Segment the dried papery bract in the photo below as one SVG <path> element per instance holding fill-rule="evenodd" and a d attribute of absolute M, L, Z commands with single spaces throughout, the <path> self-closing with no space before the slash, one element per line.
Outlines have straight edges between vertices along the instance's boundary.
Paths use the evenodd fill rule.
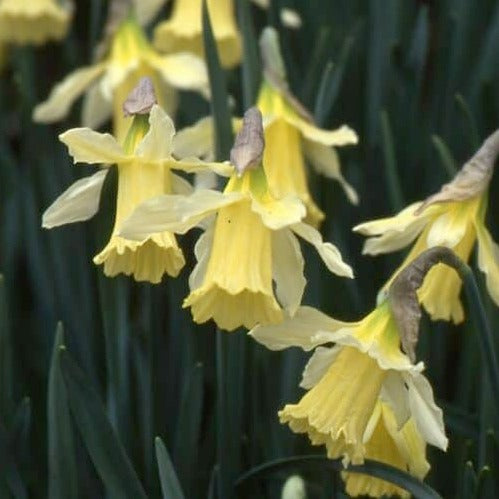
<path fill-rule="evenodd" d="M 236 136 L 235 141 L 230 153 L 230 160 L 238 172 L 239 177 L 247 170 L 256 168 L 261 165 L 263 157 L 265 143 L 264 136 L 262 118 L 262 114 L 256 107 L 252 107 L 245 112 L 243 120 L 243 126 Z"/>
<path fill-rule="evenodd" d="M 421 315 L 421 308 L 418 300 L 417 291 L 422 285 L 427 274 L 433 266 L 440 262 L 457 269 L 460 261 L 451 249 L 444 247 L 435 247 L 427 250 L 401 271 L 393 281 L 388 292 L 388 299 L 399 333 L 403 350 L 408 355 L 412 362 L 416 361 L 415 349 L 418 341 L 419 333 L 419 326 Z"/>
<path fill-rule="evenodd" d="M 129 95 L 123 104 L 123 109 L 125 116 L 129 116 L 139 114 L 149 114 L 152 108 L 157 102 L 153 84 L 151 78 L 147 77 L 143 77 Z"/>
<path fill-rule="evenodd" d="M 469 161 L 468 160 L 450 183 L 444 184 L 439 192 L 428 197 L 423 203 L 415 212 L 416 216 L 421 213 L 429 206 L 433 204 L 454 201 L 462 201 L 470 199 L 483 193 L 487 188 L 492 177 L 495 160 L 499 154 L 499 130 L 497 130 L 487 138 L 479 149 Z"/>

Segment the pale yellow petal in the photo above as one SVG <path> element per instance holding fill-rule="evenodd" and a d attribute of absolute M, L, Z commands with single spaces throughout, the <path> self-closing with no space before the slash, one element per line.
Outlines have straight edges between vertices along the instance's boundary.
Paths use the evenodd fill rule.
<path fill-rule="evenodd" d="M 269 228 L 273 230 L 278 230 L 291 225 L 296 224 L 305 217 L 306 213 L 305 205 L 301 202 L 299 198 L 293 195 L 289 195 L 277 200 L 269 196 L 265 196 L 261 198 L 253 197 L 251 207 L 252 211 L 259 214 L 264 224 Z"/>
<path fill-rule="evenodd" d="M 291 29 L 297 29 L 301 28 L 302 24 L 302 20 L 300 16 L 297 11 L 289 8 L 282 8 L 280 11 L 280 18 L 283 25 L 284 26 Z"/>
<path fill-rule="evenodd" d="M 173 155 L 179 159 L 192 156 L 206 160 L 213 160 L 214 138 L 213 118 L 209 116 L 201 119 L 193 125 L 178 131 L 173 140 Z"/>
<path fill-rule="evenodd" d="M 194 250 L 197 263 L 189 277 L 189 287 L 191 291 L 198 288 L 202 285 L 206 273 L 213 243 L 214 230 L 214 226 L 212 223 L 209 228 L 201 234 L 195 245 Z"/>
<path fill-rule="evenodd" d="M 291 230 L 284 229 L 273 232 L 272 237 L 272 269 L 273 279 L 276 285 L 276 294 L 282 306 L 288 311 L 290 315 L 294 314 L 300 305 L 306 283 L 304 275 L 304 261 L 298 240 Z"/>
<path fill-rule="evenodd" d="M 175 127 L 170 117 L 158 105 L 154 105 L 150 111 L 149 120 L 150 127 L 147 133 L 137 147 L 135 154 L 151 161 L 160 161 L 170 159 L 172 148 L 172 141 L 175 134 Z"/>
<path fill-rule="evenodd" d="M 47 100 L 37 105 L 34 110 L 33 115 L 34 121 L 42 123 L 50 123 L 60 120 L 66 116 L 72 104 L 103 72 L 105 68 L 105 64 L 98 64 L 96 65 L 79 69 L 70 74 L 53 88 Z"/>
<path fill-rule="evenodd" d="M 194 189 L 192 185 L 188 181 L 181 177 L 177 175 L 170 172 L 170 175 L 172 187 L 172 193 L 175 194 L 188 195 L 192 194 Z"/>
<path fill-rule="evenodd" d="M 478 265 L 480 269 L 486 276 L 486 281 L 487 289 L 491 297 L 498 306 L 499 304 L 499 246 L 493 240 L 490 234 L 481 221 L 479 221 L 475 224 L 478 240 Z"/>
<path fill-rule="evenodd" d="M 343 347 L 342 346 L 324 347 L 319 346 L 314 351 L 314 352 L 308 361 L 304 369 L 300 386 L 305 389 L 310 389 L 320 381 L 332 364 Z"/>
<path fill-rule="evenodd" d="M 228 162 L 207 162 L 195 157 L 187 157 L 174 162 L 170 166 L 171 168 L 181 170 L 190 173 L 197 173 L 210 170 L 221 176 L 228 177 L 232 176 L 234 172 L 234 167 Z"/>
<path fill-rule="evenodd" d="M 353 278 L 353 272 L 350 266 L 343 262 L 340 252 L 336 246 L 329 242 L 324 242 L 320 233 L 310 225 L 303 223 L 293 224 L 291 228 L 296 234 L 314 246 L 323 261 L 330 271 L 340 276 Z"/>
<path fill-rule="evenodd" d="M 427 236 L 427 243 L 428 247 L 441 246 L 445 246 L 453 249 L 463 238 L 467 230 L 470 220 L 469 214 L 467 208 L 467 203 L 450 203 L 445 205 L 445 211 L 439 216 L 431 222 L 431 226 Z"/>
<path fill-rule="evenodd" d="M 99 206 L 101 192 L 107 172 L 107 170 L 101 170 L 91 176 L 81 179 L 74 183 L 56 199 L 44 213 L 42 217 L 42 227 L 48 229 L 66 224 L 87 220 L 95 215 L 98 210 Z"/>
<path fill-rule="evenodd" d="M 358 195 L 354 188 L 349 184 L 343 176 L 341 170 L 338 155 L 334 148 L 312 141 L 304 139 L 303 142 L 304 153 L 315 168 L 317 172 L 329 178 L 336 179 L 343 189 L 346 195 L 351 203 L 357 205 L 359 200 Z"/>
<path fill-rule="evenodd" d="M 408 400 L 407 390 L 403 376 L 396 370 L 390 370 L 384 381 L 380 397 L 380 399 L 388 405 L 392 409 L 397 425 L 397 429 L 401 429 L 411 416 Z"/>
<path fill-rule="evenodd" d="M 318 331 L 334 331 L 351 326 L 351 324 L 336 320 L 311 307 L 301 306 L 292 317 L 286 316 L 284 320 L 281 324 L 266 326 L 256 326 L 249 333 L 255 340 L 272 350 L 281 350 L 293 346 L 297 346 L 308 351 L 327 341 L 317 340 L 316 337 Z"/>
<path fill-rule="evenodd" d="M 93 164 L 97 163 L 106 164 L 115 164 L 129 161 L 130 157 L 125 154 L 123 149 L 112 135 L 99 133 L 87 128 L 73 128 L 59 135 L 59 140 L 67 146 L 69 154 L 73 157 L 74 163 L 86 163 Z"/>
<path fill-rule="evenodd" d="M 164 231 L 170 231 L 178 233 L 185 233 L 209 215 L 222 207 L 241 201 L 242 197 L 239 193 L 224 194 L 217 191 L 200 190 L 193 192 L 190 196 L 176 195 L 165 195 L 154 198 L 142 203 L 122 225 L 119 232 L 122 237 L 134 240 L 141 240 L 151 234 Z"/>
<path fill-rule="evenodd" d="M 82 125 L 92 129 L 96 129 L 100 127 L 111 117 L 113 109 L 111 100 L 107 99 L 102 93 L 101 88 L 99 84 L 94 84 L 85 94 L 82 106 Z"/>

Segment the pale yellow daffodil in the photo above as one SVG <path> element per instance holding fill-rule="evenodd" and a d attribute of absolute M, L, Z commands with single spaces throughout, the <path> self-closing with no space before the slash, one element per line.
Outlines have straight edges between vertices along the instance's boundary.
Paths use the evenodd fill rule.
<path fill-rule="evenodd" d="M 69 0 L 0 0 L 0 41 L 21 44 L 42 44 L 50 40 L 60 40 L 67 34 L 73 11 L 73 2 Z"/>
<path fill-rule="evenodd" d="M 104 167 L 92 176 L 78 181 L 66 190 L 43 214 L 43 227 L 51 228 L 65 224 L 88 219 L 97 212 L 102 188 L 108 169 L 105 165 L 116 164 L 118 169 L 117 204 L 115 226 L 109 243 L 94 259 L 95 264 L 104 264 L 104 272 L 108 277 L 122 273 L 132 276 L 139 281 L 159 282 L 164 274 L 176 276 L 184 265 L 184 257 L 172 232 L 162 231 L 140 241 L 126 240 L 117 234 L 118 228 L 140 203 L 147 199 L 166 193 L 187 194 L 193 189 L 188 183 L 170 171 L 175 169 L 194 172 L 203 168 L 198 160 L 180 162 L 172 159 L 171 150 L 175 132 L 172 121 L 160 107 L 156 105 L 151 110 L 149 118 L 145 115 L 135 117 L 123 148 L 112 135 L 98 133 L 86 128 L 72 129 L 60 135 L 60 139 L 67 147 L 75 163 L 100 164 Z"/>
<path fill-rule="evenodd" d="M 386 300 L 361 321 L 352 323 L 340 322 L 310 307 L 300 307 L 293 317 L 288 317 L 279 325 L 256 326 L 249 334 L 272 351 L 297 346 L 307 351 L 316 349 L 305 368 L 301 385 L 307 392 L 298 403 L 286 405 L 279 413 L 280 422 L 287 423 L 294 432 L 307 434 L 313 445 L 325 445 L 330 459 L 342 457 L 344 465 L 363 463 L 366 458 L 377 459 L 410 472 L 422 479 L 428 470 L 425 455 L 426 442 L 445 450 L 447 445 L 443 422 L 442 412 L 434 403 L 431 385 L 421 373 L 424 368 L 423 363 L 413 364 L 400 349 L 400 338 L 389 304 Z M 388 493 L 393 486 L 372 478 L 345 474 L 349 491 L 354 495 L 365 493 L 379 497 L 374 491 Z"/>
<path fill-rule="evenodd" d="M 175 89 L 195 90 L 207 95 L 208 81 L 206 67 L 202 60 L 192 54 L 184 53 L 161 56 L 152 47 L 139 23 L 133 15 L 128 15 L 117 27 L 110 39 L 108 52 L 101 61 L 93 65 L 76 70 L 54 87 L 48 99 L 36 107 L 33 115 L 35 121 L 45 123 L 57 121 L 65 117 L 74 101 L 82 94 L 86 92 L 82 113 L 83 124 L 91 128 L 97 128 L 113 114 L 114 134 L 120 142 L 124 139 L 132 118 L 124 118 L 121 106 L 126 97 L 142 77 L 150 77 L 154 84 L 159 104 L 170 112 L 175 105 Z"/>
<path fill-rule="evenodd" d="M 203 57 L 204 51 L 202 28 L 202 0 L 174 0 L 173 10 L 170 18 L 157 26 L 154 33 L 154 44 L 158 50 L 168 53 L 182 51 L 188 51 Z M 241 55 L 241 38 L 236 24 L 233 0 L 208 0 L 207 4 L 214 35 L 222 65 L 226 67 L 232 67 L 240 63 Z"/>
<path fill-rule="evenodd" d="M 499 306 L 499 247 L 493 240 L 485 225 L 488 196 L 488 188 L 495 159 L 499 150 L 499 132 L 495 132 L 484 144 L 475 156 L 467 163 L 453 181 L 443 187 L 440 192 L 432 196 L 425 201 L 412 204 L 393 217 L 385 218 L 364 223 L 357 226 L 352 230 L 371 237 L 365 242 L 363 253 L 373 255 L 388 253 L 401 249 L 416 241 L 402 264 L 382 290 L 386 290 L 399 271 L 411 262 L 426 249 L 437 246 L 445 246 L 452 249 L 464 262 L 469 260 L 471 253 L 477 242 L 479 268 L 486 274 L 486 283 L 489 294 L 495 303 Z M 420 301 L 433 319 L 452 320 L 456 323 L 461 323 L 465 317 L 460 299 L 461 281 L 455 270 L 443 264 L 438 264 L 431 269 L 418 293 Z"/>
<path fill-rule="evenodd" d="M 191 292 L 184 302 L 184 307 L 190 307 L 195 322 L 202 323 L 212 318 L 220 328 L 231 331 L 240 326 L 250 328 L 257 324 L 279 323 L 283 318 L 283 306 L 291 315 L 300 305 L 306 281 L 303 274 L 304 262 L 296 235 L 303 238 L 314 246 L 330 271 L 342 276 L 353 277 L 351 268 L 344 263 L 337 248 L 330 243 L 325 243 L 317 230 L 302 221 L 306 214 L 306 208 L 298 197 L 290 195 L 278 199 L 274 197 L 269 188 L 264 170 L 260 163 L 263 150 L 263 139 L 252 127 L 248 132 L 254 132 L 258 143 L 255 149 L 245 147 L 252 141 L 246 137 L 238 140 L 245 130 L 244 125 L 230 156 L 236 166 L 223 192 L 201 189 L 188 196 L 163 196 L 144 202 L 123 225 L 120 232 L 124 237 L 140 239 L 160 231 L 167 230 L 177 233 L 184 233 L 204 221 L 205 231 L 198 241 L 195 249 L 197 264 L 189 280 Z M 261 114 L 253 109 L 245 114 L 257 112 L 261 135 Z M 239 170 L 240 161 L 246 166 Z"/>

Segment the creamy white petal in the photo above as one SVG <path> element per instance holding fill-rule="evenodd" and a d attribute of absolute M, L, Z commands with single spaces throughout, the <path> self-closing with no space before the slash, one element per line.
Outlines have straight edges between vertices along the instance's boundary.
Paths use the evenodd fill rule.
<path fill-rule="evenodd" d="M 303 150 L 305 155 L 312 164 L 317 172 L 327 177 L 338 181 L 351 203 L 357 205 L 359 200 L 358 195 L 354 188 L 349 184 L 343 176 L 341 170 L 338 155 L 334 148 L 312 141 L 305 139 L 303 141 Z"/>
<path fill-rule="evenodd" d="M 317 347 L 305 366 L 302 376 L 302 379 L 299 386 L 308 390 L 312 388 L 321 380 L 343 347 L 342 346 L 326 347 L 319 346 Z"/>
<path fill-rule="evenodd" d="M 180 53 L 163 56 L 158 56 L 152 53 L 148 57 L 148 62 L 159 71 L 165 81 L 173 87 L 186 90 L 195 90 L 200 91 L 206 98 L 209 94 L 209 83 L 206 65 L 204 61 L 199 57 L 193 54 L 187 53 Z"/>
<path fill-rule="evenodd" d="M 194 190 L 193 186 L 186 180 L 178 175 L 170 173 L 171 177 L 172 187 L 172 193 L 174 194 L 191 195 Z"/>
<path fill-rule="evenodd" d="M 59 135 L 59 139 L 68 147 L 69 154 L 73 157 L 74 163 L 86 163 L 93 164 L 97 163 L 106 164 L 114 164 L 128 161 L 131 158 L 125 154 L 122 148 L 113 136 L 107 133 L 103 134 L 99 133 L 87 128 L 73 128 Z"/>
<path fill-rule="evenodd" d="M 306 215 L 306 208 L 303 202 L 297 197 L 293 195 L 288 195 L 278 200 L 271 198 L 260 200 L 253 196 L 251 207 L 252 211 L 260 215 L 264 224 L 269 228 L 273 230 L 277 230 L 300 222 Z"/>
<path fill-rule="evenodd" d="M 314 246 L 325 264 L 330 271 L 340 276 L 353 278 L 353 272 L 350 266 L 343 262 L 340 252 L 336 246 L 329 242 L 324 242 L 320 233 L 310 225 L 303 223 L 293 224 L 291 228 L 296 234 Z"/>
<path fill-rule="evenodd" d="M 489 294 L 494 301 L 499 307 L 499 246 L 493 240 L 489 232 L 481 222 L 475 224 L 477 232 L 478 244 L 478 265 L 480 269 L 486 276 L 486 284 Z"/>
<path fill-rule="evenodd" d="M 175 128 L 173 122 L 169 116 L 164 112 L 160 106 L 154 105 L 150 111 L 149 120 L 150 127 L 148 131 L 136 148 L 136 155 L 141 156 L 148 160 L 165 160 L 170 159 L 172 150 L 172 141 L 175 134 Z"/>
<path fill-rule="evenodd" d="M 317 331 L 329 331 L 333 332 L 349 325 L 350 324 L 338 321 L 330 317 L 311 307 L 303 306 L 298 308 L 297 312 L 291 317 L 287 316 L 281 324 L 263 326 L 259 325 L 252 329 L 249 333 L 255 340 L 272 350 L 281 350 L 292 346 L 296 346 L 308 351 L 327 341 L 313 339 L 317 336 Z"/>
<path fill-rule="evenodd" d="M 228 162 L 206 162 L 194 157 L 187 157 L 171 164 L 171 168 L 182 170 L 188 173 L 195 173 L 212 170 L 219 175 L 226 177 L 230 177 L 234 172 L 234 167 Z"/>
<path fill-rule="evenodd" d="M 451 212 L 445 211 L 437 218 L 432 223 L 427 238 L 427 243 L 428 247 L 441 246 L 446 246 L 453 249 L 463 238 L 467 230 L 468 220 L 466 216 L 460 216 L 452 211 Z"/>
<path fill-rule="evenodd" d="M 82 106 L 82 126 L 94 129 L 100 128 L 112 115 L 112 102 L 103 95 L 99 84 L 94 84 L 85 95 Z"/>
<path fill-rule="evenodd" d="M 208 265 L 213 243 L 214 231 L 214 224 L 212 223 L 208 229 L 201 234 L 195 245 L 194 251 L 197 263 L 189 277 L 189 289 L 192 291 L 198 288 L 202 285 Z"/>
<path fill-rule="evenodd" d="M 297 29 L 301 28 L 302 24 L 302 20 L 300 16 L 296 10 L 288 8 L 282 8 L 280 11 L 280 19 L 282 23 L 285 27 L 293 29 Z"/>
<path fill-rule="evenodd" d="M 99 207 L 101 192 L 108 169 L 103 169 L 91 176 L 79 180 L 74 183 L 58 197 L 44 213 L 42 217 L 42 227 L 48 229 L 67 224 L 87 220 L 94 216 Z"/>
<path fill-rule="evenodd" d="M 414 375 L 404 374 L 405 380 L 408 386 L 409 396 L 409 406 L 417 427 L 423 438 L 426 442 L 443 450 L 447 450 L 448 440 L 445 433 L 442 410 L 434 403 L 433 392 L 431 386 L 427 379 L 421 374 Z"/>
<path fill-rule="evenodd" d="M 142 240 L 154 233 L 169 231 L 179 233 L 184 233 L 197 225 L 201 220 L 222 207 L 235 203 L 244 198 L 240 193 L 230 193 L 226 194 L 216 191 L 200 190 L 193 192 L 190 196 L 176 195 L 162 195 L 142 203 L 125 221 L 119 231 L 119 235 L 127 239 L 136 240 Z"/>
<path fill-rule="evenodd" d="M 176 158 L 181 159 L 187 157 L 195 157 L 209 160 L 213 160 L 214 140 L 213 118 L 209 116 L 201 119 L 193 125 L 178 131 L 173 140 L 173 154 Z"/>
<path fill-rule="evenodd" d="M 307 282 L 304 276 L 304 261 L 298 240 L 291 230 L 287 229 L 282 229 L 272 233 L 272 265 L 273 279 L 276 285 L 276 294 L 279 301 L 284 308 L 286 308 L 290 315 L 294 314 L 300 305 L 306 283 Z"/>
<path fill-rule="evenodd" d="M 66 116 L 72 104 L 93 82 L 97 78 L 101 75 L 105 68 L 105 64 L 99 64 L 94 66 L 86 67 L 77 70 L 70 74 L 53 88 L 47 100 L 36 106 L 33 113 L 33 118 L 35 122 L 48 123 L 58 121 Z"/>
<path fill-rule="evenodd" d="M 408 399 L 408 392 L 402 375 L 397 370 L 389 370 L 383 382 L 380 398 L 391 407 L 397 422 L 397 427 L 399 431 L 411 416 Z"/>

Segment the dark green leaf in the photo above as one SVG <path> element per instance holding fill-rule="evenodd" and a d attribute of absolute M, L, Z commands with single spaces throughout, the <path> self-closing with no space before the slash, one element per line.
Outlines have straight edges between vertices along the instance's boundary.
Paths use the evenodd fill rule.
<path fill-rule="evenodd" d="M 441 164 L 447 173 L 450 178 L 454 177 L 457 171 L 457 163 L 451 153 L 449 148 L 445 142 L 437 135 L 433 135 L 431 138 L 434 146 L 440 158 Z"/>
<path fill-rule="evenodd" d="M 77 497 L 78 491 L 77 473 L 73 435 L 66 389 L 58 360 L 58 353 L 64 342 L 63 326 L 59 322 L 55 335 L 49 374 L 47 409 L 48 456 L 48 497 L 58 499 Z"/>
<path fill-rule="evenodd" d="M 184 495 L 182 491 L 181 486 L 178 479 L 166 448 L 160 437 L 156 437 L 155 442 L 156 452 L 156 456 L 160 477 L 161 487 L 164 499 L 184 499 Z"/>
<path fill-rule="evenodd" d="M 138 499 L 147 497 L 130 462 L 105 413 L 104 407 L 98 395 L 83 372 L 74 361 L 64 347 L 60 347 L 59 352 L 60 366 L 66 386 L 69 401 L 72 415 L 95 467 L 110 494 L 122 498 Z"/>

